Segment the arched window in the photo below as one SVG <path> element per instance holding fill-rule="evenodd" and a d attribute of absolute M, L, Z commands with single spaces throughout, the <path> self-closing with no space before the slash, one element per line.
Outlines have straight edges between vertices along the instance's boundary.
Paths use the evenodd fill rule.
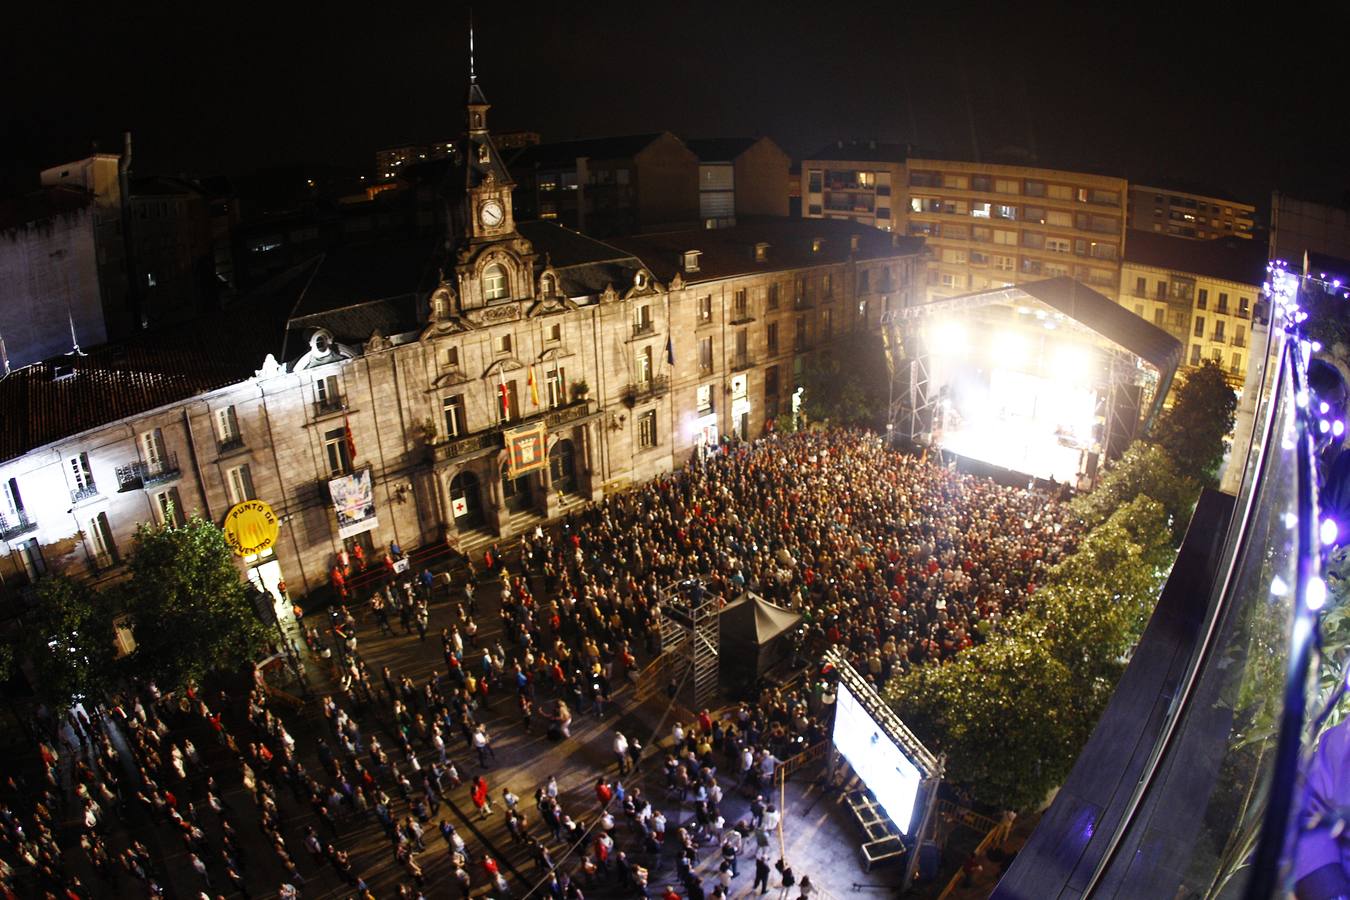
<path fill-rule="evenodd" d="M 541 279 L 541 293 L 545 296 L 549 296 L 553 295 L 555 291 L 554 284 L 554 277 L 550 274 L 544 274 Z"/>
<path fill-rule="evenodd" d="M 483 279 L 485 300 L 494 300 L 503 299 L 508 296 L 507 277 L 505 269 L 500 264 L 492 264 L 485 269 Z"/>

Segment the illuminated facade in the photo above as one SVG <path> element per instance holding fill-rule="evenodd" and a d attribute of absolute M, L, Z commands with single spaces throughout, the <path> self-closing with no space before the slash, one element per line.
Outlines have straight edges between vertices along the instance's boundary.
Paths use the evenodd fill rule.
<path fill-rule="evenodd" d="M 927 296 L 931 299 L 1067 275 L 1114 299 L 1119 283 L 1125 228 L 1125 179 L 1030 167 L 911 158 L 907 166 L 907 233 L 927 238 L 932 253 Z"/>
<path fill-rule="evenodd" d="M 516 222 L 510 178 L 487 127 L 488 104 L 475 84 L 471 86 L 464 157 L 444 187 L 450 236 L 374 242 L 295 267 L 272 287 L 189 329 L 92 349 L 87 356 L 37 363 L 0 382 L 0 407 L 9 426 L 0 439 L 0 481 L 5 487 L 0 575 L 8 585 L 29 583 L 49 570 L 118 578 L 138 524 L 197 512 L 218 523 L 243 499 L 264 499 L 282 520 L 278 544 L 267 558 L 245 560 L 256 582 L 270 589 L 282 578 L 295 595 L 323 586 L 338 550 L 358 543 L 375 554 L 392 540 L 407 549 L 448 539 L 465 548 L 519 532 L 585 501 L 687 463 L 697 448 L 730 433 L 755 439 L 771 419 L 789 410 L 802 359 L 853 329 L 877 327 L 883 311 L 913 302 L 922 242 L 845 224 L 788 220 L 598 242 L 548 221 Z M 370 516 L 352 526 L 335 517 L 336 480 L 370 474 Z"/>
<path fill-rule="evenodd" d="M 1129 228 L 1177 237 L 1204 240 L 1226 237 L 1252 238 L 1255 225 L 1255 206 L 1228 198 L 1173 189 L 1132 184 L 1129 189 Z"/>
<path fill-rule="evenodd" d="M 1256 242 L 1231 238 L 1202 243 L 1184 238 L 1131 231 L 1121 272 L 1119 303 L 1170 333 L 1184 345 L 1183 368 L 1191 368 L 1211 359 L 1224 370 L 1233 386 L 1241 386 L 1246 376 L 1252 344 L 1253 317 L 1266 272 L 1265 247 Z"/>
<path fill-rule="evenodd" d="M 844 220 L 904 234 L 905 208 L 905 166 L 908 149 L 906 145 L 873 142 L 840 142 L 817 151 L 801 163 L 800 180 L 801 209 L 803 217 Z"/>

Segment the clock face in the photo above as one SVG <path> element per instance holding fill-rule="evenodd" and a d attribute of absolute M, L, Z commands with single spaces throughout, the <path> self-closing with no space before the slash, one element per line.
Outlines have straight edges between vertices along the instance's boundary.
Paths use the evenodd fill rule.
<path fill-rule="evenodd" d="M 489 200 L 482 205 L 480 211 L 480 220 L 485 226 L 492 227 L 500 225 L 504 219 L 503 209 L 501 203 L 495 200 Z"/>

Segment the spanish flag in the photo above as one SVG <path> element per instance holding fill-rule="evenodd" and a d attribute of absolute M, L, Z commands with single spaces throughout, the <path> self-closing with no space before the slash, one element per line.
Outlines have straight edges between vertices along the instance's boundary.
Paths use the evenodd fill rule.
<path fill-rule="evenodd" d="M 537 407 L 540 405 L 539 395 L 533 365 L 528 367 L 527 380 L 533 405 Z"/>

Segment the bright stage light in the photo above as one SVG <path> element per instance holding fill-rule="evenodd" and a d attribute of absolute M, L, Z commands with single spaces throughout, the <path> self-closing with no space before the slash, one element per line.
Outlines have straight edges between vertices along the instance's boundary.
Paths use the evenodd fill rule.
<path fill-rule="evenodd" d="M 965 327 L 958 322 L 951 320 L 937 322 L 928 333 L 928 341 L 931 352 L 937 356 L 958 357 L 966 355 L 969 344 L 968 336 Z"/>
<path fill-rule="evenodd" d="M 1058 348 L 1054 355 L 1050 372 L 1053 377 L 1074 383 L 1080 383 L 1086 381 L 1091 376 L 1092 362 L 1091 353 L 1083 347 L 1074 345 L 1065 345 Z"/>
<path fill-rule="evenodd" d="M 1028 359 L 1030 344 L 1026 337 L 1018 331 L 1006 330 L 995 334 L 991 342 L 992 362 L 1000 366 L 1017 369 L 1022 367 Z"/>

